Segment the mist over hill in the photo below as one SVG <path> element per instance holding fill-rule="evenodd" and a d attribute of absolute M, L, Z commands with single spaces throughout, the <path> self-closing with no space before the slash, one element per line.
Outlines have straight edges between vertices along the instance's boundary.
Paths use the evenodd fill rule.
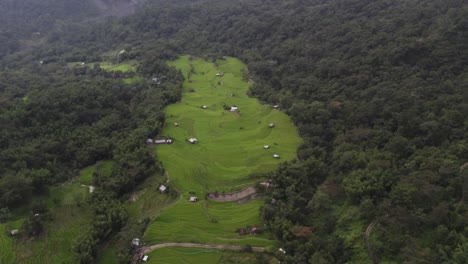
<path fill-rule="evenodd" d="M 297 159 L 281 165 L 277 171 L 260 176 L 272 181 L 274 187 L 264 193 L 265 203 L 261 210 L 262 221 L 286 253 L 274 251 L 271 255 L 286 263 L 466 263 L 468 248 L 467 172 L 464 165 L 468 159 L 468 75 L 468 5 L 462 0 L 399 1 L 381 0 L 267 0 L 233 1 L 222 0 L 132 1 L 22 0 L 0 2 L 0 9 L 6 16 L 0 16 L 2 70 L 0 76 L 0 191 L 0 207 L 13 209 L 31 203 L 28 199 L 53 186 L 77 175 L 77 170 L 103 160 L 115 160 L 113 174 L 96 173 L 93 180 L 107 191 L 93 200 L 92 207 L 103 203 L 116 212 L 116 217 L 86 233 L 76 252 L 84 262 L 98 259 L 100 245 L 115 236 L 120 243 L 119 252 L 128 259 L 132 253 L 127 244 L 129 229 L 141 234 L 146 227 L 140 221 L 126 217 L 125 198 L 147 178 L 164 179 L 157 172 L 164 170 L 147 149 L 142 138 L 157 136 L 165 119 L 161 109 L 180 100 L 182 75 L 167 66 L 166 61 L 187 53 L 213 62 L 226 56 L 238 57 L 248 65 L 251 86 L 248 94 L 266 104 L 275 105 L 291 117 L 305 142 L 297 149 Z M 167 83 L 157 86 L 150 80 L 167 75 Z M 96 210 L 95 219 L 108 212 Z"/>
<path fill-rule="evenodd" d="M 2 44 L 0 48 L 0 58 L 7 54 L 23 49 L 37 46 L 44 43 L 48 33 L 52 30 L 59 30 L 69 24 L 93 21 L 95 22 L 109 16 L 120 17 L 134 13 L 138 6 L 142 4 L 143 0 L 46 0 L 42 1 L 26 0 L 6 0 L 0 2 L 0 11 L 2 15 L 0 17 L 0 41 Z"/>

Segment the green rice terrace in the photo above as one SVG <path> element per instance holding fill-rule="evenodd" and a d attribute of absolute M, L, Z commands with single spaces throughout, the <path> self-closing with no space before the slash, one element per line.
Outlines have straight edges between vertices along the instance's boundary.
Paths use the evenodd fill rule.
<path fill-rule="evenodd" d="M 8 236 L 9 232 L 15 229 L 19 229 L 24 221 L 24 217 L 29 208 L 23 208 L 22 211 L 15 212 L 12 220 L 4 224 L 0 224 L 0 263 L 75 263 L 75 255 L 73 251 L 73 244 L 76 237 L 80 235 L 80 232 L 88 227 L 90 214 L 89 210 L 84 206 L 86 203 L 85 199 L 89 195 L 92 181 L 92 175 L 95 169 L 100 169 L 109 174 L 112 166 L 112 161 L 104 161 L 92 166 L 88 167 L 82 170 L 80 176 L 62 185 L 51 188 L 50 193 L 47 197 L 38 197 L 38 200 L 43 199 L 51 209 L 50 216 L 53 221 L 49 222 L 45 228 L 47 233 L 39 237 L 32 239 L 18 239 Z"/>
<path fill-rule="evenodd" d="M 182 71 L 185 77 L 183 97 L 181 101 L 168 107 L 165 111 L 166 115 L 166 124 L 161 134 L 161 138 L 173 138 L 172 144 L 156 144 L 157 159 L 162 162 L 167 172 L 167 184 L 171 187 L 175 187 L 181 196 L 175 203 L 164 209 L 148 228 L 144 237 L 146 245 L 168 242 L 184 242 L 208 244 L 245 245 L 268 247 L 274 246 L 275 242 L 269 234 L 240 235 L 236 230 L 250 226 L 263 227 L 259 215 L 259 209 L 264 201 L 256 200 L 240 205 L 236 202 L 220 202 L 209 198 L 207 194 L 237 191 L 265 180 L 260 175 L 276 169 L 279 163 L 294 159 L 301 140 L 289 117 L 272 106 L 260 104 L 258 100 L 247 96 L 249 84 L 246 82 L 247 68 L 241 61 L 233 58 L 226 58 L 213 63 L 185 56 L 169 63 Z M 166 248 L 156 250 L 158 257 L 169 259 L 182 250 Z M 211 254 L 203 254 L 204 257 L 214 256 L 219 259 L 219 251 Z M 190 197 L 197 197 L 198 202 L 189 202 Z"/>
<path fill-rule="evenodd" d="M 198 263 L 209 264 L 232 263 L 252 264 L 259 263 L 255 257 L 254 254 L 250 253 L 209 249 L 189 248 L 162 248 L 149 254 L 148 264 L 171 264 L 175 263 L 182 264 Z"/>
<path fill-rule="evenodd" d="M 263 227 L 258 211 L 264 200 L 255 199 L 244 202 L 224 202 L 207 197 L 215 192 L 220 196 L 241 190 L 252 191 L 255 184 L 266 181 L 265 173 L 275 170 L 279 163 L 294 159 L 301 139 L 288 116 L 271 106 L 260 104 L 258 100 L 247 96 L 249 85 L 246 80 L 247 68 L 240 60 L 228 58 L 213 63 L 183 56 L 169 64 L 181 70 L 185 77 L 183 100 L 166 108 L 166 124 L 159 139 L 172 138 L 172 144 L 153 144 L 156 154 L 166 170 L 166 185 L 180 193 L 178 198 L 157 191 L 161 179 L 151 176 L 130 198 L 126 206 L 131 219 L 154 218 L 143 238 L 146 247 L 166 243 L 186 243 L 262 247 L 270 248 L 277 245 L 270 233 L 264 233 L 240 235 L 237 230 L 254 226 Z M 10 221 L 0 225 L 0 263 L 75 263 L 73 244 L 81 231 L 89 227 L 90 210 L 86 206 L 86 199 L 93 190 L 93 171 L 100 170 L 106 174 L 111 174 L 113 161 L 102 161 L 83 169 L 79 177 L 51 189 L 48 195 L 37 198 L 45 201 L 51 209 L 51 220 L 45 228 L 47 234 L 30 240 L 13 238 L 8 235 L 11 230 L 20 229 L 30 208 L 26 207 L 14 212 Z M 165 246 L 145 253 L 150 257 L 148 263 L 256 263 L 256 254 L 209 248 L 190 248 Z M 100 63 L 104 70 L 135 73 L 136 63 L 132 62 L 116 64 Z M 100 263 L 117 263 L 114 244 L 110 243 L 102 249 Z M 132 80 L 138 81 L 141 77 L 133 73 Z M 197 197 L 197 202 L 189 202 L 190 197 Z M 69 67 L 81 67 L 81 64 L 74 64 Z M 193 145 L 188 139 L 197 139 Z"/>

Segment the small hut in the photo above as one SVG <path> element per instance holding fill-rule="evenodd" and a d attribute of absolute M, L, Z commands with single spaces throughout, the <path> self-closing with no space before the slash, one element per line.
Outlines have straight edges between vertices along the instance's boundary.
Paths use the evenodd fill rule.
<path fill-rule="evenodd" d="M 198 200 L 198 198 L 197 197 L 193 197 L 193 196 L 189 198 L 189 202 L 197 202 Z"/>
<path fill-rule="evenodd" d="M 269 149 L 271 147 L 268 145 L 264 145 L 264 147 L 263 145 L 264 149 Z"/>
<path fill-rule="evenodd" d="M 11 236 L 16 236 L 19 232 L 19 230 L 17 229 L 13 229 L 15 230 L 11 230 L 10 233 Z"/>
<path fill-rule="evenodd" d="M 229 111 L 232 112 L 234 112 L 238 111 L 238 107 L 236 106 L 232 106 Z"/>
<path fill-rule="evenodd" d="M 176 122 L 175 121 L 173 125 L 176 127 L 180 126 L 178 125 L 180 124 Z"/>
<path fill-rule="evenodd" d="M 273 158 L 278 159 L 281 157 L 277 154 L 273 154 Z"/>
<path fill-rule="evenodd" d="M 170 144 L 174 141 L 172 140 L 174 139 L 168 138 L 164 139 L 159 139 L 154 141 L 155 144 Z"/>
<path fill-rule="evenodd" d="M 164 193 L 167 188 L 165 185 L 161 185 L 159 188 L 160 192 L 163 193 Z"/>
<path fill-rule="evenodd" d="M 167 144 L 166 139 L 158 139 L 160 140 L 155 140 L 154 143 L 157 144 L 166 144 L 166 142 Z"/>
<path fill-rule="evenodd" d="M 195 138 L 190 138 L 188 141 L 192 144 L 198 143 L 196 142 L 199 141 Z"/>
<path fill-rule="evenodd" d="M 275 127 L 274 123 L 270 123 L 268 126 L 271 128 Z"/>
<path fill-rule="evenodd" d="M 148 138 L 146 141 L 147 144 L 153 144 L 154 141 L 152 140 L 154 139 Z"/>
<path fill-rule="evenodd" d="M 204 105 L 200 108 L 205 109 L 207 109 L 207 107 L 208 106 Z"/>

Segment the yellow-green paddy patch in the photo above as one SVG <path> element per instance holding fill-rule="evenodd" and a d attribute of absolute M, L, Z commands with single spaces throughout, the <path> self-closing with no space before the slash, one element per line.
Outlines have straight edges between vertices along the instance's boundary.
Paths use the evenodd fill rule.
<path fill-rule="evenodd" d="M 186 242 L 264 246 L 271 246 L 275 244 L 269 234 L 239 236 L 235 229 L 255 225 L 262 226 L 258 211 L 263 201 L 255 201 L 242 205 L 215 202 L 205 198 L 208 192 L 237 190 L 245 186 L 254 184 L 262 179 L 252 176 L 275 170 L 279 163 L 296 158 L 296 149 L 302 141 L 287 115 L 267 105 L 260 104 L 258 100 L 247 96 L 249 86 L 244 77 L 248 69 L 240 60 L 229 58 L 212 63 L 199 59 L 191 60 L 186 55 L 169 64 L 183 71 L 185 77 L 183 97 L 181 101 L 166 108 L 166 125 L 161 134 L 174 139 L 174 144 L 156 146 L 157 157 L 163 164 L 168 173 L 169 184 L 177 189 L 181 194 L 180 199 L 173 205 L 162 211 L 160 215 L 149 227 L 145 235 L 146 244 L 166 242 Z M 199 202 L 193 203 L 187 201 L 191 195 L 199 198 Z M 236 106 L 238 111 L 225 110 L 225 106 Z M 187 140 L 193 137 L 199 141 L 195 144 L 190 144 Z M 278 154 L 280 158 L 274 159 L 272 154 Z M 269 145 L 270 149 L 264 149 L 264 145 Z M 274 128 L 269 127 L 270 122 L 274 124 Z"/>
<path fill-rule="evenodd" d="M 137 67 L 137 64 L 134 62 L 128 62 L 115 64 L 108 62 L 100 62 L 99 64 L 101 68 L 107 71 L 112 71 L 131 72 L 135 72 Z"/>
<path fill-rule="evenodd" d="M 232 263 L 253 264 L 258 263 L 255 253 L 238 252 L 232 251 L 223 251 L 211 249 L 201 249 L 197 248 L 193 249 L 189 248 L 163 248 L 149 254 L 148 264 L 171 264 L 175 263 L 182 264 L 213 264 Z M 263 258 L 268 260 L 273 259 L 269 256 L 265 256 Z"/>

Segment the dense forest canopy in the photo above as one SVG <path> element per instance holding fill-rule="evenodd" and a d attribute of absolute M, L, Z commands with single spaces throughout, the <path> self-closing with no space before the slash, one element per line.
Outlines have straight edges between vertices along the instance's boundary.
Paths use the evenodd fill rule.
<path fill-rule="evenodd" d="M 45 0 L 41 1 L 27 0 L 5 0 L 0 2 L 0 41 L 2 44 L 0 48 L 0 58 L 6 55 L 16 51 L 27 49 L 46 43 L 46 38 L 59 38 L 65 34 L 73 33 L 68 31 L 70 25 L 86 26 L 84 25 L 92 26 L 94 22 L 102 20 L 107 17 L 112 16 L 122 16 L 130 14 L 134 12 L 136 8 L 142 4 L 145 0 Z M 52 30 L 55 34 L 49 34 Z"/>
<path fill-rule="evenodd" d="M 156 122 L 163 122 L 163 116 L 156 120 L 144 121 L 149 107 L 147 84 L 136 84 L 130 91 L 117 81 L 92 67 L 79 71 L 64 71 L 63 64 L 76 61 L 95 62 L 105 61 L 104 52 L 123 49 L 127 51 L 119 60 L 141 60 L 140 74 L 147 77 L 164 70 L 173 82 L 162 90 L 166 93 L 150 104 L 157 106 L 153 118 L 164 105 L 176 101 L 180 93 L 178 86 L 180 75 L 168 69 L 162 61 L 174 58 L 179 54 L 191 54 L 213 59 L 226 55 L 237 57 L 248 63 L 253 84 L 249 93 L 266 103 L 277 104 L 293 118 L 305 142 L 298 150 L 298 160 L 283 165 L 268 176 L 274 181 L 274 191 L 269 193 L 262 211 L 262 217 L 277 239 L 283 243 L 287 254 L 277 256 L 287 263 L 395 262 L 400 263 L 468 263 L 467 220 L 468 179 L 462 165 L 468 160 L 467 129 L 468 101 L 466 68 L 468 64 L 468 5 L 462 0 L 401 1 L 379 0 L 319 0 L 179 1 L 151 1 L 134 15 L 88 26 L 68 25 L 51 31 L 45 43 L 28 52 L 8 55 L 1 62 L 5 70 L 0 73 L 0 168 L 2 190 L 14 190 L 17 184 L 19 194 L 38 192 L 40 187 L 71 177 L 73 171 L 101 159 L 116 158 L 115 142 L 126 141 L 131 134 L 145 135 L 158 132 Z M 13 206 L 18 194 L 2 191 L 0 206 Z M 9 43 L 7 31 L 3 54 L 11 53 L 17 44 Z M 149 123 L 155 125 L 147 131 L 140 127 Z M 125 192 L 116 187 L 117 195 Z M 122 182 L 129 180 L 121 173 Z"/>

